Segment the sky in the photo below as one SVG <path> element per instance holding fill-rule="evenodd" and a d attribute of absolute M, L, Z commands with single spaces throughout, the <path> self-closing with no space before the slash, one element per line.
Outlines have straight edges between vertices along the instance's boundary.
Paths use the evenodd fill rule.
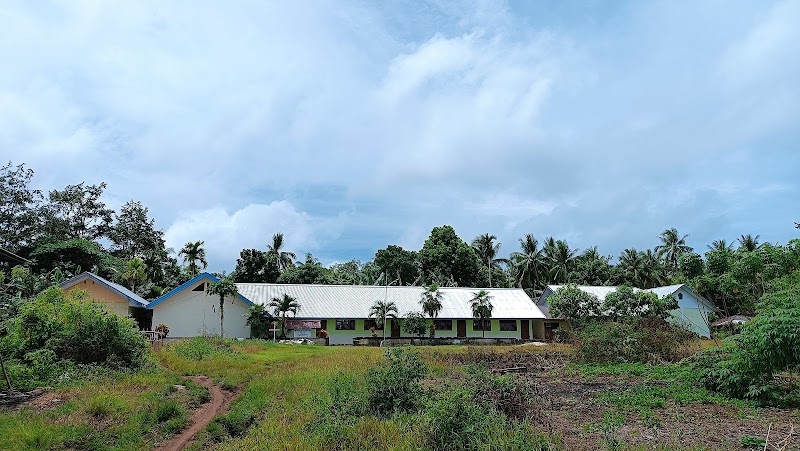
<path fill-rule="evenodd" d="M 12 1 L 0 5 L 0 162 L 24 163 L 35 171 L 34 186 L 46 191 L 75 183 L 109 183 L 104 199 L 114 209 L 131 199 L 141 200 L 164 231 L 168 246 L 179 249 L 187 241 L 205 240 L 210 270 L 232 270 L 241 248 L 265 248 L 274 232 L 284 232 L 287 248 L 302 257 L 308 251 L 325 263 L 370 258 L 388 243 L 419 250 L 433 227 L 449 224 L 467 241 L 484 232 L 497 235 L 503 256 L 517 249 L 520 236 L 564 238 L 574 248 L 597 246 L 603 254 L 616 256 L 626 247 L 653 248 L 661 231 L 674 226 L 701 252 L 710 241 L 757 233 L 763 241 L 783 243 L 800 235 L 800 129 L 800 1 L 438 1 L 175 1 Z"/>

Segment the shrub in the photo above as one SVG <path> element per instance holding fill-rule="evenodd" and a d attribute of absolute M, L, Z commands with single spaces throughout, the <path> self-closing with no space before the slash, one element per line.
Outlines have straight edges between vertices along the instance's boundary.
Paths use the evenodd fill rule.
<path fill-rule="evenodd" d="M 87 293 L 79 290 L 68 293 L 52 286 L 32 301 L 24 305 L 19 314 L 9 325 L 9 335 L 5 338 L 6 346 L 15 357 L 28 360 L 35 365 L 44 361 L 68 360 L 79 364 L 99 364 L 117 368 L 138 368 L 143 364 L 148 345 L 144 337 L 139 334 L 134 321 L 109 312 L 100 304 L 89 298 Z"/>
<path fill-rule="evenodd" d="M 170 331 L 170 329 L 168 325 L 164 323 L 159 323 L 157 327 L 155 328 L 155 332 L 158 332 L 162 334 L 162 337 L 167 337 Z"/>
<path fill-rule="evenodd" d="M 427 327 L 427 320 L 425 316 L 421 313 L 417 312 L 409 312 L 402 322 L 402 327 L 404 331 L 412 335 L 419 337 L 423 335 L 426 331 Z"/>
<path fill-rule="evenodd" d="M 371 411 L 381 414 L 387 414 L 399 411 L 411 411 L 416 409 L 420 403 L 422 391 L 419 383 L 429 370 L 421 358 L 419 352 L 410 347 L 388 348 L 382 361 L 376 367 L 369 370 L 366 377 L 366 387 L 368 404 Z"/>
<path fill-rule="evenodd" d="M 637 318 L 626 322 L 598 321 L 591 322 L 575 334 L 576 355 L 581 362 L 632 362 L 655 363 L 662 361 L 677 361 L 687 356 L 686 343 L 694 338 L 694 334 L 680 327 L 658 318 Z"/>
<path fill-rule="evenodd" d="M 548 303 L 551 315 L 555 318 L 561 318 L 569 320 L 577 327 L 585 320 L 592 317 L 596 317 L 600 315 L 600 302 L 597 297 L 580 289 L 574 284 L 570 284 L 557 290 L 554 295 L 548 298 Z"/>

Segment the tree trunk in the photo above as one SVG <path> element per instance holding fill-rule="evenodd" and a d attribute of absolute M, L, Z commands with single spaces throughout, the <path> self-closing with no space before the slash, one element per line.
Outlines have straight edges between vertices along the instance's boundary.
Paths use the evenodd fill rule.
<path fill-rule="evenodd" d="M 2 371 L 6 382 L 8 387 L 9 393 L 13 392 L 13 387 L 12 387 L 10 379 L 7 373 L 6 369 L 2 355 L 2 353 L 0 353 L 0 367 L 2 367 Z"/>
<path fill-rule="evenodd" d="M 221 339 L 224 339 L 224 299 L 222 296 L 220 299 L 220 333 Z"/>

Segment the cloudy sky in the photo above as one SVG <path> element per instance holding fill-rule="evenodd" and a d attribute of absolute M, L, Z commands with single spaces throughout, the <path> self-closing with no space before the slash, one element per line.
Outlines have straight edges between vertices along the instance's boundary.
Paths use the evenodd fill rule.
<path fill-rule="evenodd" d="M 517 248 L 517 239 L 527 233 L 564 238 L 576 248 L 598 245 L 602 253 L 617 255 L 624 247 L 653 247 L 661 230 L 676 226 L 698 248 L 719 237 L 731 240 L 743 233 L 760 234 L 762 241 L 783 242 L 800 235 L 793 225 L 800 215 L 800 1 L 543 1 L 495 2 L 306 0 L 269 2 L 25 1 L 4 2 L 0 9 L 0 160 L 26 164 L 36 171 L 35 186 L 47 190 L 78 182 L 109 182 L 105 201 L 115 208 L 131 198 L 145 202 L 173 248 L 191 240 L 206 240 L 212 270 L 232 269 L 240 248 L 264 248 L 274 231 L 284 231 L 288 247 L 300 255 L 309 251 L 326 263 L 357 258 L 365 260 L 390 242 L 417 250 L 434 226 L 450 223 L 465 240 L 487 231 L 500 237 L 504 254 Z"/>

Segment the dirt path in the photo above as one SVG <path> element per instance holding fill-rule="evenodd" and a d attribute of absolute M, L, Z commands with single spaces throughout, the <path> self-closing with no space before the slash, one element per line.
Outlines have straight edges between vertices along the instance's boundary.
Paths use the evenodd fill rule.
<path fill-rule="evenodd" d="M 212 382 L 207 376 L 192 376 L 187 378 L 207 388 L 211 396 L 211 400 L 194 411 L 190 417 L 191 425 L 176 436 L 156 448 L 157 451 L 181 451 L 189 445 L 196 434 L 206 427 L 217 415 L 226 411 L 229 408 L 235 393 L 223 390 Z"/>

